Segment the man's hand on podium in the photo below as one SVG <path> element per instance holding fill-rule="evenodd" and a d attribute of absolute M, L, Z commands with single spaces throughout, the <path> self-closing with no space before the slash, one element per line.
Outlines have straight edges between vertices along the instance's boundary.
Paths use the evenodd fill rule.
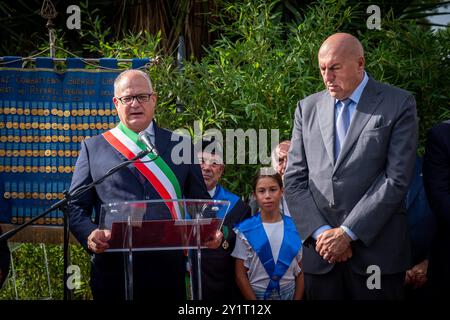
<path fill-rule="evenodd" d="M 205 246 L 209 248 L 210 249 L 215 249 L 219 247 L 222 242 L 223 237 L 223 233 L 219 230 L 217 230 L 216 233 L 212 239 L 208 240 L 205 242 Z"/>
<path fill-rule="evenodd" d="M 88 237 L 88 242 L 87 240 L 88 248 L 88 249 L 97 254 L 100 253 L 104 252 L 105 250 L 109 248 L 108 240 L 109 241 L 111 237 L 111 231 L 109 230 L 105 230 L 95 229 Z"/>

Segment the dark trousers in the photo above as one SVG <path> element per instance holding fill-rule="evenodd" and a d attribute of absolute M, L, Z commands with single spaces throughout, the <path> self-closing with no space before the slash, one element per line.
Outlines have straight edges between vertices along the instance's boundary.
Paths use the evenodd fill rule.
<path fill-rule="evenodd" d="M 178 250 L 172 250 L 168 251 L 155 251 L 135 252 L 133 255 L 133 286 L 134 300 L 145 301 L 159 300 L 182 301 L 186 301 L 185 276 L 185 258 L 182 251 Z M 124 256 L 120 253 L 104 253 L 95 256 L 91 271 L 91 287 L 94 300 L 125 300 Z"/>
<path fill-rule="evenodd" d="M 305 273 L 305 295 L 307 300 L 400 300 L 404 299 L 404 286 L 405 272 L 389 275 L 381 275 L 381 284 L 380 289 L 368 289 L 367 281 L 372 274 L 362 275 L 355 273 L 347 263 L 338 263 L 330 272 L 320 275 Z"/>

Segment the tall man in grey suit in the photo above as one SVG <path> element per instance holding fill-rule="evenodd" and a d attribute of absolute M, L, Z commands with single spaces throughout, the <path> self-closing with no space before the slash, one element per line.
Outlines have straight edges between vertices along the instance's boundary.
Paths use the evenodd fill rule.
<path fill-rule="evenodd" d="M 411 94 L 401 89 L 377 82 L 366 74 L 364 52 L 361 44 L 352 34 L 338 33 L 327 38 L 320 48 L 318 56 L 320 70 L 326 89 L 307 97 L 299 102 L 296 109 L 292 139 L 285 176 L 285 195 L 289 209 L 304 243 L 305 294 L 308 299 L 398 299 L 403 297 L 403 286 L 405 271 L 409 266 L 409 245 L 404 197 L 413 174 L 417 144 L 417 123 L 415 99 Z"/>

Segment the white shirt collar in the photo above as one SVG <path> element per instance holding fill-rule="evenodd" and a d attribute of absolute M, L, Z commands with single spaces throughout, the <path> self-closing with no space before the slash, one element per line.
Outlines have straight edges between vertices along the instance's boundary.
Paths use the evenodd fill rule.
<path fill-rule="evenodd" d="M 209 190 L 208 191 L 208 192 L 210 195 L 212 199 L 213 197 L 215 194 L 215 192 L 217 187 L 216 185 L 213 189 Z"/>

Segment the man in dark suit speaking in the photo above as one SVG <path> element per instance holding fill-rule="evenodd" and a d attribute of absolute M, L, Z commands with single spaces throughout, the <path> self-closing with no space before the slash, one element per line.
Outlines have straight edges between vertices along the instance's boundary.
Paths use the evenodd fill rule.
<path fill-rule="evenodd" d="M 405 273 L 409 266 L 409 245 L 404 198 L 413 174 L 417 143 L 417 123 L 415 99 L 411 94 L 401 89 L 377 82 L 366 74 L 364 52 L 361 43 L 352 35 L 338 32 L 325 40 L 318 53 L 319 66 L 326 90 L 311 95 L 299 102 L 296 109 L 292 139 L 285 176 L 285 195 L 289 209 L 304 243 L 304 253 L 305 291 L 307 299 L 402 299 Z"/>
<path fill-rule="evenodd" d="M 104 252 L 108 247 L 109 234 L 98 227 L 101 204 L 129 201 L 164 199 L 197 198 L 210 199 L 198 164 L 194 164 L 193 151 L 190 157 L 191 163 L 174 164 L 172 157 L 172 150 L 178 141 L 172 132 L 159 128 L 153 120 L 157 98 L 148 75 L 140 70 L 128 70 L 120 74 L 115 80 L 113 101 L 117 109 L 120 120 L 119 125 L 113 129 L 83 142 L 71 184 L 71 190 L 90 183 L 102 176 L 112 167 L 133 157 L 143 149 L 138 138 L 138 133 L 145 131 L 160 155 L 155 161 L 133 165 L 123 168 L 80 197 L 72 200 L 70 204 L 70 229 L 81 244 L 92 254 L 91 279 L 91 286 L 94 299 L 125 299 L 124 272 L 124 259 L 121 253 Z M 181 300 L 186 298 L 185 281 L 185 258 L 182 250 L 138 252 L 133 254 L 134 264 L 134 299 L 164 299 Z M 179 219 L 179 210 L 168 205 L 167 212 L 151 212 L 149 219 Z M 95 209 L 95 220 L 91 219 L 92 209 Z"/>

